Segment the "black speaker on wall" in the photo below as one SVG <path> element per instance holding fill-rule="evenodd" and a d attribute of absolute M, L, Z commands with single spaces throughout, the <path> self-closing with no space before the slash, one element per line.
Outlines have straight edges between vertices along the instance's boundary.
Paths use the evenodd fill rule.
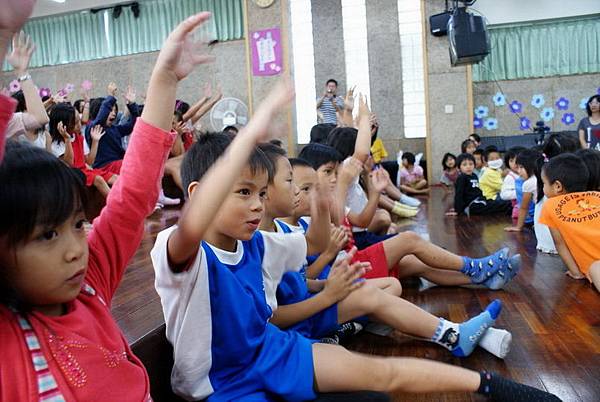
<path fill-rule="evenodd" d="M 447 34 L 448 27 L 448 23 L 451 17 L 451 12 L 445 12 L 438 14 L 429 16 L 430 30 L 431 34 L 435 36 L 443 36 Z"/>
<path fill-rule="evenodd" d="M 448 24 L 448 33 L 450 45 L 450 53 L 451 63 L 453 66 L 477 63 L 484 59 L 489 53 L 490 46 L 486 23 L 483 17 L 472 14 L 467 12 L 466 8 L 462 7 L 454 10 L 451 18 Z"/>

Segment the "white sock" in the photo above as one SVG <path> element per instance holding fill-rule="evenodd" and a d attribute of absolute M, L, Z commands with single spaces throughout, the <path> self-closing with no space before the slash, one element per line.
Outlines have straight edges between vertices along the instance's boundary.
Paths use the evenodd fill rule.
<path fill-rule="evenodd" d="M 479 346 L 495 356 L 502 359 L 509 353 L 512 339 L 511 333 L 503 329 L 498 329 L 491 326 L 485 333 L 481 339 L 480 338 Z"/>
<path fill-rule="evenodd" d="M 156 201 L 160 204 L 165 205 L 177 205 L 180 203 L 180 199 L 176 199 L 170 198 L 165 196 L 164 191 L 161 189 L 159 193 L 158 201 Z"/>

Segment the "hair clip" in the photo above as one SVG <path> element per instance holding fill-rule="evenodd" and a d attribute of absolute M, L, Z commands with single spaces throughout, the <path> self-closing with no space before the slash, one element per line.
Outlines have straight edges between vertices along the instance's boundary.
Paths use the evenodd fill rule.
<path fill-rule="evenodd" d="M 548 163 L 549 161 L 549 159 L 545 153 L 542 153 L 544 159 L 543 161 L 544 163 Z"/>

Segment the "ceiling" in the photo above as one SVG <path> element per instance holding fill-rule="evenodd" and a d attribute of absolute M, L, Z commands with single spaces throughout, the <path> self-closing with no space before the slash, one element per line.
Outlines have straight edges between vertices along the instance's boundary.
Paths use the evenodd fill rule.
<path fill-rule="evenodd" d="M 38 0 L 33 11 L 32 17 L 40 17 L 55 14 L 59 14 L 81 10 L 88 10 L 92 8 L 96 8 L 105 7 L 121 3 L 126 3 L 133 0 L 66 0 L 62 3 L 58 3 L 51 0 Z M 147 0 L 137 0 L 139 3 Z"/>

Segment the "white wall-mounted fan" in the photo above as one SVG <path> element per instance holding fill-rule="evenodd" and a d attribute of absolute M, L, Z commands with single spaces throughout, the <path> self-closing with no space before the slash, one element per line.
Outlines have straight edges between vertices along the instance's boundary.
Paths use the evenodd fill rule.
<path fill-rule="evenodd" d="M 238 127 L 246 125 L 248 118 L 248 108 L 242 101 L 236 98 L 229 97 L 222 99 L 215 104 L 211 110 L 210 116 L 210 120 L 213 130 L 218 132 L 224 130 L 222 129 L 228 126 L 234 126 Z"/>

